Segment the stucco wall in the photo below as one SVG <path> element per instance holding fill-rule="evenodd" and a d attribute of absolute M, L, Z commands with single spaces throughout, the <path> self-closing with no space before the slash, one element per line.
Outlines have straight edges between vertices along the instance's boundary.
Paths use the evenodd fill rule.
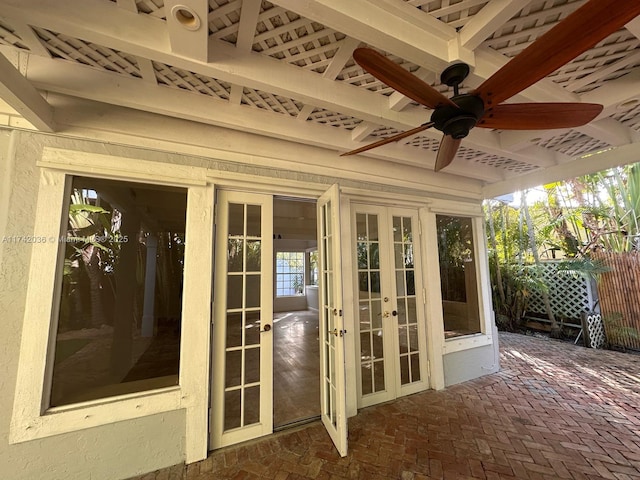
<path fill-rule="evenodd" d="M 494 325 L 492 335 L 494 340 L 493 344 L 483 346 L 446 354 L 443 356 L 445 387 L 470 380 L 492 373 L 499 371 L 499 353 L 497 340 L 498 336 L 497 330 Z"/>
<path fill-rule="evenodd" d="M 2 330 L 0 336 L 0 477 L 13 480 L 24 479 L 117 479 L 184 462 L 185 448 L 185 411 L 175 411 L 17 444 L 9 445 L 9 426 L 13 404 L 20 345 L 31 245 L 23 243 L 3 242 L 0 237 L 0 323 Z M 0 184 L 0 227 L 4 226 L 1 236 L 34 235 L 34 220 L 39 176 L 35 162 L 40 156 L 44 145 L 95 151 L 119 150 L 121 155 L 131 154 L 131 149 L 105 146 L 90 142 L 78 141 L 26 132 L 0 130 L 0 158 L 2 162 Z M 10 136 L 13 136 L 14 154 L 10 154 Z"/>

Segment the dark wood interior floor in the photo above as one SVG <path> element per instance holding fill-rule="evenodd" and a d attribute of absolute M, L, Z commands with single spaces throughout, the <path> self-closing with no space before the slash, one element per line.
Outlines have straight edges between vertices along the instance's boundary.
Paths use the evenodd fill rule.
<path fill-rule="evenodd" d="M 274 347 L 273 369 L 274 373 L 274 427 L 277 428 L 289 424 L 320 416 L 319 327 L 318 312 L 308 311 L 281 312 L 274 315 Z"/>

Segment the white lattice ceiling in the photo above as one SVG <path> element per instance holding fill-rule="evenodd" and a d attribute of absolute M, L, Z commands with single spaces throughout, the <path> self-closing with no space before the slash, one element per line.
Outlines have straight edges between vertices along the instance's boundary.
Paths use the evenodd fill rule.
<path fill-rule="evenodd" d="M 480 83 L 555 24 L 584 4 L 585 0 L 213 0 L 185 0 L 179 4 L 189 6 L 203 24 L 196 32 L 182 26 L 171 12 L 175 0 L 0 0 L 0 52 L 19 51 L 30 55 L 22 74 L 39 90 L 65 94 L 231 128 L 322 146 L 339 153 L 414 127 L 428 120 L 430 111 L 389 88 L 361 69 L 351 56 L 357 46 L 371 46 L 447 95 L 452 94 L 438 79 L 443 68 L 457 60 L 471 64 L 472 73 L 460 90 L 464 92 Z M 447 173 L 480 179 L 487 184 L 505 184 L 552 167 L 570 164 L 593 152 L 633 146 L 640 138 L 640 21 L 638 17 L 627 26 L 513 99 L 519 101 L 586 101 L 604 104 L 603 114 L 590 124 L 573 130 L 524 132 L 471 131 Z M 432 169 L 441 133 L 431 129 L 365 155 L 399 164 L 420 165 Z M 190 102 L 212 106 L 209 114 L 194 113 Z M 40 109 L 33 107 L 34 125 L 48 125 Z M 19 96 L 19 90 L 0 74 L 0 82 Z"/>

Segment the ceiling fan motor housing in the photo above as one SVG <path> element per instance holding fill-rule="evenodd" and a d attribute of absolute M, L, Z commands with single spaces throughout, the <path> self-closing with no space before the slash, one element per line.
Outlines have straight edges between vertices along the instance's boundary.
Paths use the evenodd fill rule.
<path fill-rule="evenodd" d="M 431 117 L 431 121 L 434 122 L 434 127 L 447 135 L 451 136 L 455 139 L 461 139 L 467 136 L 471 128 L 475 126 L 478 121 L 484 114 L 484 104 L 481 98 L 475 95 L 464 94 L 455 96 L 450 99 L 460 108 L 449 106 L 436 107 Z"/>

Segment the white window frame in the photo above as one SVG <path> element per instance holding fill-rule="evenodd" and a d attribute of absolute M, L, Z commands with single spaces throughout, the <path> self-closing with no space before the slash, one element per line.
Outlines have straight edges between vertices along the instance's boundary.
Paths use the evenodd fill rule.
<path fill-rule="evenodd" d="M 484 236 L 484 218 L 481 205 L 441 200 L 435 202 L 428 208 L 421 209 L 421 219 L 427 233 L 425 237 L 427 252 L 433 252 L 427 255 L 426 278 L 439 279 L 428 283 L 426 299 L 429 316 L 434 320 L 428 323 L 428 334 L 431 339 L 435 352 L 439 352 L 443 355 L 478 347 L 490 345 L 494 343 L 492 323 L 493 316 L 490 289 L 483 286 L 490 285 L 489 269 L 486 251 L 486 240 Z M 436 215 L 444 215 L 470 218 L 472 223 L 474 250 L 476 269 L 480 323 L 481 332 L 449 339 L 445 339 L 438 252 Z"/>
<path fill-rule="evenodd" d="M 278 281 L 279 275 L 295 275 L 292 273 L 279 273 L 277 270 L 277 260 L 276 263 L 276 267 L 274 271 L 275 280 L 274 297 L 277 298 L 284 298 L 297 297 L 304 294 L 304 289 L 307 285 L 306 271 L 307 265 L 307 256 L 308 256 L 304 250 L 289 249 L 286 248 L 282 249 L 278 249 L 276 253 L 276 260 L 278 254 L 284 253 L 289 254 L 301 254 L 302 258 L 303 266 L 301 271 L 303 284 L 303 289 L 301 294 L 287 295 L 278 295 Z"/>
<path fill-rule="evenodd" d="M 160 413 L 184 409 L 186 417 L 186 459 L 188 463 L 207 457 L 208 422 L 209 335 L 201 335 L 210 329 L 212 270 L 202 265 L 212 265 L 214 185 L 207 183 L 206 169 L 137 159 L 45 147 L 42 159 L 37 163 L 40 168 L 40 179 L 33 235 L 44 239 L 43 243 L 33 244 L 28 281 L 19 363 L 9 438 L 10 443 L 17 443 Z M 72 175 L 182 187 L 187 187 L 186 235 L 179 385 L 170 387 L 121 395 L 47 409 L 47 403 L 52 361 L 47 363 L 48 347 L 55 338 L 55 319 L 61 282 L 57 274 L 63 246 L 57 241 L 66 225 L 64 219 Z"/>

